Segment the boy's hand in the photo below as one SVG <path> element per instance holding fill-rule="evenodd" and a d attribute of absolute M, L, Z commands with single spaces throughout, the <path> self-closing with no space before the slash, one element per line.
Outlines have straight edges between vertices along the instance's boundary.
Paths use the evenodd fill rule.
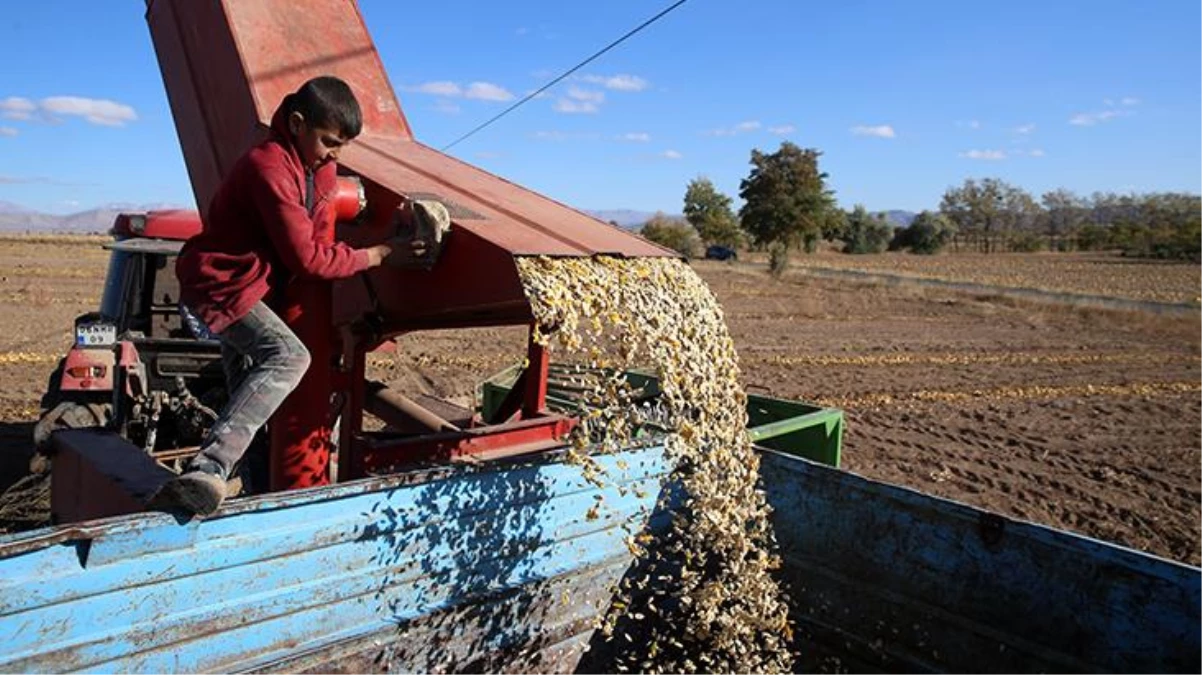
<path fill-rule="evenodd" d="M 425 256 L 428 250 L 428 243 L 423 239 L 416 239 L 409 241 L 399 237 L 389 242 L 393 250 L 408 251 L 411 256 L 420 258 Z"/>
<path fill-rule="evenodd" d="M 405 261 L 424 258 L 429 250 L 429 243 L 423 239 L 415 239 L 411 240 L 406 237 L 396 237 L 387 242 L 391 255 L 386 257 L 386 263 L 397 265 L 404 265 Z"/>
<path fill-rule="evenodd" d="M 393 251 L 393 247 L 389 244 L 379 244 L 371 247 L 367 249 L 369 261 L 369 268 L 379 267 L 383 262 Z"/>

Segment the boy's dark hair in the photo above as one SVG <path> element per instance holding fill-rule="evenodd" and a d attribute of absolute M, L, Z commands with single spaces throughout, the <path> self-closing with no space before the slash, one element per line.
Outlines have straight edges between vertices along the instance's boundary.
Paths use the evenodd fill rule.
<path fill-rule="evenodd" d="M 303 116 L 308 124 L 335 129 L 348 139 L 358 136 L 362 129 L 362 113 L 358 102 L 348 84 L 339 78 L 331 76 L 320 76 L 307 81 L 294 93 L 287 96 L 285 102 L 291 112 L 298 112 Z"/>

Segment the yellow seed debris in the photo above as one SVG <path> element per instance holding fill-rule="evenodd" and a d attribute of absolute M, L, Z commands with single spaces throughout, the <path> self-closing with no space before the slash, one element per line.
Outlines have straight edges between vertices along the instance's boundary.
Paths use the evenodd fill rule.
<path fill-rule="evenodd" d="M 757 487 L 759 460 L 746 433 L 746 397 L 739 383 L 738 359 L 719 304 L 700 278 L 685 264 L 675 259 L 618 259 L 601 256 L 592 258 L 519 258 L 518 269 L 540 330 L 535 335 L 565 354 L 602 369 L 576 373 L 583 409 L 573 449 L 591 446 L 603 452 L 621 449 L 647 424 L 667 431 L 664 448 L 684 497 L 669 532 L 654 541 L 645 535 L 625 538 L 626 545 L 645 565 L 657 586 L 679 599 L 669 610 L 621 590 L 603 632 L 609 634 L 617 620 L 637 621 L 643 645 L 658 644 L 653 655 L 645 648 L 612 664 L 616 671 L 675 672 L 790 672 L 787 600 L 770 573 L 779 562 L 764 494 Z M 659 377 L 661 395 L 655 406 L 638 405 L 623 370 L 647 363 Z M 569 455 L 587 481 L 602 484 L 603 471 L 581 451 Z"/>

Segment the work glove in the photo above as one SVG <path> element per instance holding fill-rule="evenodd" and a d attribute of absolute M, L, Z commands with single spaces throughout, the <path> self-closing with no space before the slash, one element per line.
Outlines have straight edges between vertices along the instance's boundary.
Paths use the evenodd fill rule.
<path fill-rule="evenodd" d="M 451 220 L 447 208 L 440 202 L 432 200 L 413 200 L 408 204 L 411 211 L 410 222 L 399 235 L 388 241 L 393 250 L 385 261 L 388 265 L 396 267 L 430 269 L 437 261 L 445 238 L 451 227 Z"/>

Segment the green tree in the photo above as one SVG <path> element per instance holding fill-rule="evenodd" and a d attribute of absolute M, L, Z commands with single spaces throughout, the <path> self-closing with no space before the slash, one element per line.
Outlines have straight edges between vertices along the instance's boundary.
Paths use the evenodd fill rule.
<path fill-rule="evenodd" d="M 942 214 L 924 210 L 918 214 L 908 226 L 896 230 L 889 246 L 889 250 L 901 250 L 908 249 L 914 253 L 925 254 L 933 254 L 938 252 L 951 240 L 955 233 L 955 225 Z"/>
<path fill-rule="evenodd" d="M 814 149 L 803 149 L 787 141 L 782 143 L 778 151 L 770 154 L 753 149 L 751 156 L 752 168 L 747 178 L 741 182 L 739 195 L 745 202 L 739 213 L 743 229 L 751 235 L 757 244 L 764 246 L 781 244 L 785 251 L 802 243 L 811 248 L 823 234 L 823 226 L 834 206 L 833 194 L 826 186 L 827 175 L 818 169 L 818 159 L 822 153 Z"/>
<path fill-rule="evenodd" d="M 1072 241 L 1086 221 L 1088 213 L 1084 200 L 1071 191 L 1062 188 L 1044 193 L 1041 198 L 1041 203 L 1044 209 L 1042 215 L 1043 230 L 1048 239 L 1049 249 L 1055 251 L 1069 250 Z"/>
<path fill-rule="evenodd" d="M 1085 212 L 1083 224 L 1076 235 L 1077 245 L 1083 250 L 1117 249 L 1127 256 L 1168 258 L 1199 259 L 1199 231 L 1202 224 L 1202 201 L 1197 195 L 1171 193 L 1125 194 L 1095 192 L 1088 200 L 1083 200 Z"/>
<path fill-rule="evenodd" d="M 683 213 L 688 222 L 695 228 L 704 244 L 716 244 L 735 248 L 742 245 L 744 237 L 732 209 L 732 199 L 717 190 L 708 178 L 698 177 L 689 183 L 684 198 Z"/>
<path fill-rule="evenodd" d="M 941 199 L 940 212 L 953 223 L 967 242 L 974 243 L 980 252 L 994 252 L 1004 241 L 1010 248 L 1027 247 L 1030 233 L 1034 232 L 1039 220 L 1039 206 L 1024 190 L 996 178 L 986 178 L 979 181 L 967 179 L 962 186 L 949 188 Z"/>
<path fill-rule="evenodd" d="M 846 227 L 842 237 L 844 244 L 843 252 L 855 254 L 880 253 L 886 250 L 892 236 L 892 229 L 885 219 L 884 214 L 871 214 L 861 205 L 856 205 L 853 210 L 846 215 Z"/>
<path fill-rule="evenodd" d="M 829 241 L 841 241 L 847 229 L 847 213 L 839 208 L 833 206 L 826 211 L 820 226 L 822 239 Z"/>
<path fill-rule="evenodd" d="M 668 216 L 658 211 L 654 216 L 643 225 L 640 231 L 641 236 L 653 242 L 676 251 L 687 257 L 695 257 L 699 252 L 701 244 L 696 230 L 688 223 Z"/>

